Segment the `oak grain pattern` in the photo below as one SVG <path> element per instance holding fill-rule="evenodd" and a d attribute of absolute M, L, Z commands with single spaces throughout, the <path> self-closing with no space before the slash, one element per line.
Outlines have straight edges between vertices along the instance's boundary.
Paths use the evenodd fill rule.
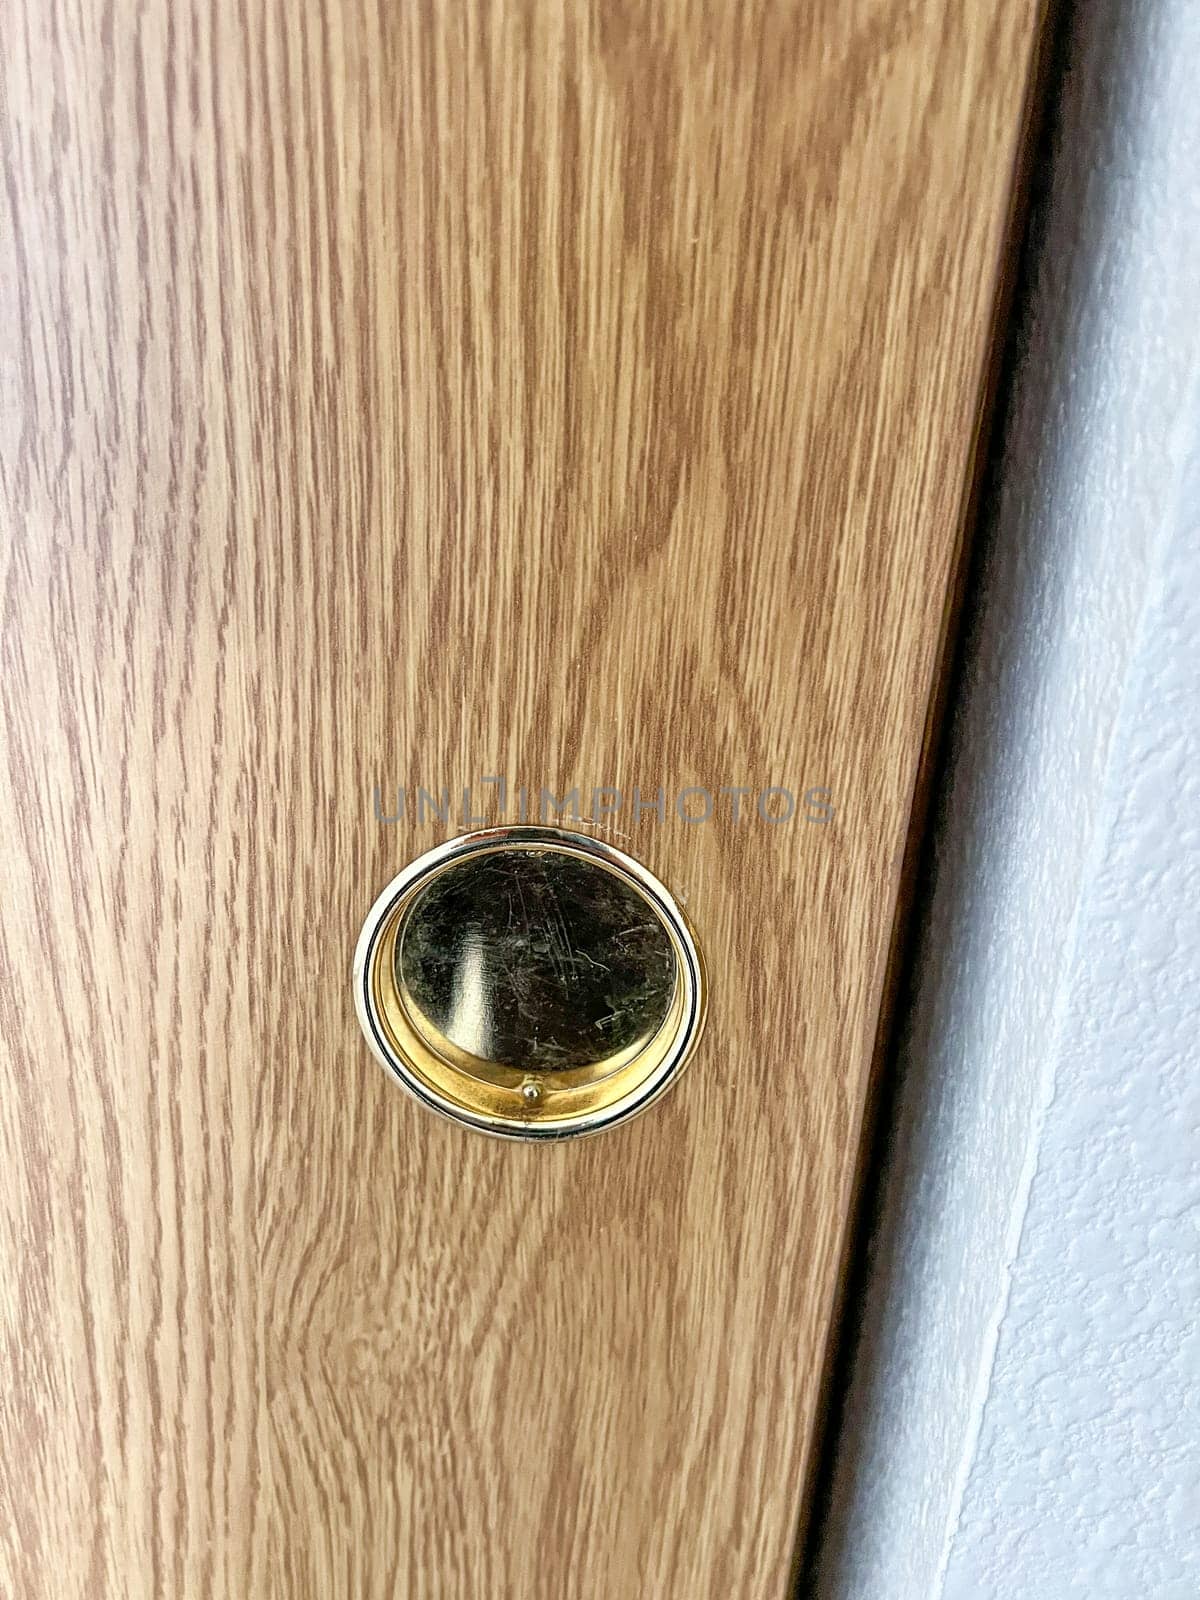
<path fill-rule="evenodd" d="M 3 991 L 0 1592 L 16 1596 L 401 1595 L 417 1600 L 785 1594 L 793 1555 L 917 760 L 961 526 L 1037 18 L 1036 0 L 596 3 L 235 5 L 9 0 L 5 20 L 3 291 Z M 686 900 L 713 973 L 709 1029 L 683 1082 L 645 1118 L 595 1140 L 551 1149 L 503 1147 L 431 1119 L 374 1067 L 355 1029 L 347 970 L 361 916 L 397 867 L 448 830 L 375 820 L 372 788 L 459 786 L 492 772 L 536 788 L 824 785 L 837 808 L 830 826 L 620 815 L 603 827 Z"/>

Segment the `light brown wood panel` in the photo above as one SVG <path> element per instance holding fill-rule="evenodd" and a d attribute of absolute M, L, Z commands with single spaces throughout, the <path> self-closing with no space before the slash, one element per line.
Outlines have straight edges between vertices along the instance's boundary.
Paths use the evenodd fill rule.
<path fill-rule="evenodd" d="M 3 1222 L 0 1591 L 14 1596 L 329 1595 L 485 1600 L 784 1595 L 800 1523 L 912 799 L 965 514 L 1038 20 L 1038 0 L 888 0 L 321 4 L 9 0 L 4 24 L 3 417 L 3 1094 L 0 1099 Z M 709 1028 L 693 1063 L 668 1098 L 628 1127 L 561 1147 L 507 1147 L 434 1120 L 378 1071 L 354 1024 L 348 963 L 371 899 L 402 862 L 456 829 L 415 818 L 415 786 L 460 788 L 491 773 L 534 790 L 620 786 L 627 807 L 598 825 L 685 900 L 712 972 Z M 830 790 L 832 821 L 762 822 L 753 798 L 766 784 Z M 682 822 L 670 799 L 686 786 L 751 788 L 738 824 L 724 796 L 708 824 Z M 377 820 L 375 786 L 409 791 L 404 822 Z M 632 815 L 633 786 L 666 792 L 667 814 Z"/>

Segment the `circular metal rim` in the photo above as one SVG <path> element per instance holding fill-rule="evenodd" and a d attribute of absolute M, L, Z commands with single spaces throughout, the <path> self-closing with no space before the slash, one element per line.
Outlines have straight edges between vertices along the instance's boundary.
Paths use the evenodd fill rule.
<path fill-rule="evenodd" d="M 353 982 L 356 1014 L 369 1046 L 383 1069 L 420 1103 L 452 1122 L 500 1138 L 524 1142 L 548 1142 L 590 1135 L 628 1120 L 653 1104 L 678 1077 L 700 1037 L 705 1014 L 706 986 L 702 960 L 688 921 L 667 888 L 641 863 L 605 841 L 568 830 L 544 826 L 520 825 L 498 827 L 463 835 L 420 854 L 390 881 L 371 906 L 357 942 L 353 965 Z M 409 898 L 427 880 L 461 858 L 507 846 L 535 848 L 541 844 L 597 862 L 624 879 L 649 901 L 665 927 L 679 960 L 678 980 L 682 993 L 682 1006 L 674 1037 L 659 1063 L 623 1098 L 610 1105 L 564 1117 L 517 1123 L 459 1104 L 420 1077 L 393 1046 L 378 1008 L 373 982 L 378 946 L 398 902 Z"/>

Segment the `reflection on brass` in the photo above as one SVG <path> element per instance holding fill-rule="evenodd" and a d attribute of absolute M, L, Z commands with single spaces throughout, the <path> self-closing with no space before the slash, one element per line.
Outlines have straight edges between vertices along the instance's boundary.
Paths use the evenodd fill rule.
<path fill-rule="evenodd" d="M 681 1067 L 699 1032 L 704 988 L 699 957 L 687 923 L 664 887 L 632 859 L 596 840 L 548 828 L 502 828 L 455 841 L 418 859 L 379 898 L 364 927 L 355 964 L 356 1001 L 364 1030 L 379 1059 L 420 1099 L 451 1117 L 491 1132 L 526 1138 L 553 1138 L 595 1130 L 633 1114 L 661 1092 Z"/>
<path fill-rule="evenodd" d="M 675 981 L 674 955 L 665 927 L 651 905 L 626 882 L 593 861 L 558 850 L 501 849 L 465 857 L 435 877 L 414 899 L 397 946 L 396 979 L 415 1023 L 432 1047 L 455 1050 L 479 1060 L 532 1071 L 585 1069 L 647 1044 L 665 1020 Z"/>

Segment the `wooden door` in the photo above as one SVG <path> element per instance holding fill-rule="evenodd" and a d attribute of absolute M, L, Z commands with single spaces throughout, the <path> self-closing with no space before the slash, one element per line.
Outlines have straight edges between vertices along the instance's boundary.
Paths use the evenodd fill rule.
<path fill-rule="evenodd" d="M 5 17 L 3 587 L 4 1047 L 0 1591 L 15 1596 L 400 1596 L 432 1600 L 785 1596 L 794 1569 L 913 804 L 967 515 L 1038 30 L 1039 0 L 892 0 L 311 4 L 11 0 Z M 680 1083 L 645 1116 L 591 1140 L 504 1145 L 432 1117 L 375 1067 L 356 1028 L 348 967 L 363 914 L 394 871 L 476 815 L 499 821 L 499 775 L 514 795 L 581 793 L 579 824 L 630 851 L 685 904 L 711 976 L 707 1033 Z"/>

